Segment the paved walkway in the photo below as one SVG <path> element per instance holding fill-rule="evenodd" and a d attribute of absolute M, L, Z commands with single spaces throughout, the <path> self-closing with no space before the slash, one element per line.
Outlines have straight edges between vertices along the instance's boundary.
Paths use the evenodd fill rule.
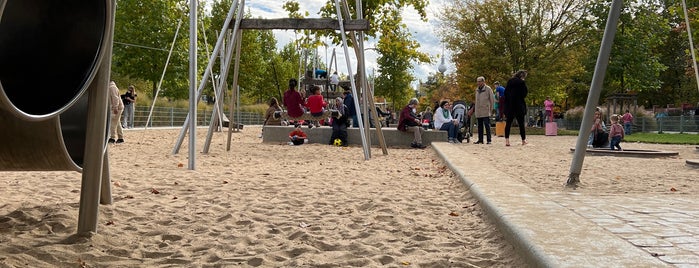
<path fill-rule="evenodd" d="M 505 236 L 532 267 L 699 267 L 699 197 L 659 195 L 588 195 L 572 192 L 537 192 L 485 163 L 480 165 L 476 155 L 463 153 L 463 147 L 441 142 L 431 144 L 435 150 L 464 182 Z"/>

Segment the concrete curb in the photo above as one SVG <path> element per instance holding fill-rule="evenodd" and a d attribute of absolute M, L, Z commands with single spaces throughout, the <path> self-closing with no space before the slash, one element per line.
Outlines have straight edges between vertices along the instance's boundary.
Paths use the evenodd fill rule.
<path fill-rule="evenodd" d="M 504 234 L 507 240 L 514 245 L 515 249 L 520 256 L 524 257 L 529 267 L 555 267 L 554 262 L 544 254 L 541 249 L 529 241 L 520 229 L 508 219 L 498 206 L 489 200 L 484 192 L 472 181 L 467 178 L 460 169 L 454 165 L 438 146 L 432 145 L 433 149 L 453 172 L 458 175 L 461 180 L 477 200 L 479 201 L 489 217 Z"/>
<path fill-rule="evenodd" d="M 523 257 L 529 267 L 666 267 L 667 264 L 615 234 L 608 231 L 574 211 L 590 209 L 581 204 L 573 210 L 557 202 L 555 196 L 546 196 L 534 190 L 488 163 L 481 162 L 476 154 L 468 153 L 468 145 L 455 145 L 437 141 L 431 145 L 436 153 L 444 160 L 446 164 L 462 181 L 481 204 L 487 215 L 515 248 L 515 251 Z M 579 193 L 561 190 L 561 195 L 581 196 Z"/>

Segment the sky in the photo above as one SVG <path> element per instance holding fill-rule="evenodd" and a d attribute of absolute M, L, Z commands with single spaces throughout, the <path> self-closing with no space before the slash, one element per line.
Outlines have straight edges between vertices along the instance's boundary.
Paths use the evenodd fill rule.
<path fill-rule="evenodd" d="M 453 72 L 453 64 L 449 64 L 449 52 L 444 50 L 435 30 L 439 24 L 437 16 L 445 0 L 429 0 L 430 3 L 426 9 L 428 22 L 421 21 L 416 11 L 411 7 L 404 10 L 403 20 L 411 34 L 420 44 L 420 51 L 430 56 L 434 62 L 430 64 L 413 64 L 413 76 L 420 80 L 425 81 L 430 73 L 436 73 L 440 62 L 439 58 L 444 52 L 447 65 L 447 73 Z M 253 18 L 262 18 L 267 19 L 288 17 L 286 12 L 282 7 L 283 1 L 277 0 L 245 0 L 245 11 L 251 13 Z M 334 47 L 336 54 L 339 74 L 348 74 L 347 65 L 344 48 L 340 46 L 330 46 L 326 48 L 319 48 L 318 53 L 322 61 L 328 64 Z M 327 0 L 297 0 L 300 5 L 300 11 L 303 15 L 306 10 L 311 18 L 319 17 L 318 10 Z M 273 30 L 280 48 L 296 38 L 293 30 Z M 365 49 L 367 73 L 371 73 L 379 68 L 376 63 L 377 53 L 373 50 Z M 357 62 L 353 50 L 349 49 L 350 61 L 354 74 Z M 369 41 L 364 44 L 365 48 L 375 48 L 375 42 Z M 418 82 L 414 81 L 414 87 Z"/>

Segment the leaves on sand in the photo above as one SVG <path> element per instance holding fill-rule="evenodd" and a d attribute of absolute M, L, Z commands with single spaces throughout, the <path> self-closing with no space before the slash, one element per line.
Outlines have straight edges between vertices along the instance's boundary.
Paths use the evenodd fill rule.
<path fill-rule="evenodd" d="M 157 190 L 158 189 L 153 188 L 149 191 L 153 194 L 158 194 L 161 192 Z"/>
<path fill-rule="evenodd" d="M 182 163 L 178 163 L 177 167 L 180 168 L 181 168 L 185 165 Z"/>
<path fill-rule="evenodd" d="M 458 216 L 460 215 L 456 212 L 452 211 L 452 212 L 448 214 L 451 216 Z"/>
<path fill-rule="evenodd" d="M 670 189 L 671 192 L 675 192 L 678 191 L 676 188 L 672 187 Z"/>

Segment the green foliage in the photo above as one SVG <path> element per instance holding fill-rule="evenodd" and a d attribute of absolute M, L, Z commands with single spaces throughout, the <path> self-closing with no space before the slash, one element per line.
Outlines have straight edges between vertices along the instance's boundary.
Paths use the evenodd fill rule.
<path fill-rule="evenodd" d="M 693 145 L 699 145 L 699 135 L 695 134 L 686 134 L 688 133 L 680 134 L 670 134 L 664 133 L 660 134 L 656 133 L 633 133 L 632 135 L 628 135 L 623 138 L 627 142 L 640 142 L 645 143 L 668 144 Z"/>
<path fill-rule="evenodd" d="M 626 2 L 619 19 L 619 23 L 611 54 L 602 96 L 613 93 L 625 93 L 629 91 L 644 92 L 656 90 L 661 86 L 660 73 L 666 70 L 667 66 L 661 63 L 660 58 L 661 52 L 668 49 L 663 45 L 670 30 L 669 21 L 656 11 L 663 8 L 654 0 L 637 0 Z M 588 54 L 589 62 L 593 63 L 597 56 L 595 52 L 599 51 L 599 47 L 608 15 L 608 8 L 611 4 L 611 0 L 595 1 L 591 6 L 591 13 L 596 19 L 591 32 L 591 41 L 597 45 L 589 46 L 591 50 Z M 594 64 L 588 65 L 588 71 L 594 71 Z"/>
<path fill-rule="evenodd" d="M 189 59 L 188 50 L 188 7 L 184 2 L 172 0 L 159 1 L 117 0 L 112 69 L 114 73 L 134 79 L 150 82 L 149 88 L 142 88 L 140 92 L 153 95 L 164 69 L 167 58 L 177 27 L 181 22 L 181 27 L 177 36 L 172 56 L 163 82 L 161 95 L 175 98 L 188 98 L 188 63 Z"/>
<path fill-rule="evenodd" d="M 565 89 L 573 82 L 571 78 L 583 71 L 579 63 L 581 57 L 586 55 L 580 53 L 585 29 L 586 8 L 585 1 L 571 0 L 547 1 L 528 0 L 518 1 L 493 0 L 489 1 L 471 0 L 453 0 L 454 4 L 445 9 L 439 16 L 444 22 L 440 35 L 450 50 L 454 51 L 453 59 L 457 67 L 458 83 L 462 89 L 470 92 L 477 76 L 484 76 L 489 84 L 497 80 L 506 82 L 517 69 L 526 69 L 530 72 L 527 81 L 531 100 L 541 100 L 550 95 L 555 102 L 562 103 L 565 96 Z"/>

